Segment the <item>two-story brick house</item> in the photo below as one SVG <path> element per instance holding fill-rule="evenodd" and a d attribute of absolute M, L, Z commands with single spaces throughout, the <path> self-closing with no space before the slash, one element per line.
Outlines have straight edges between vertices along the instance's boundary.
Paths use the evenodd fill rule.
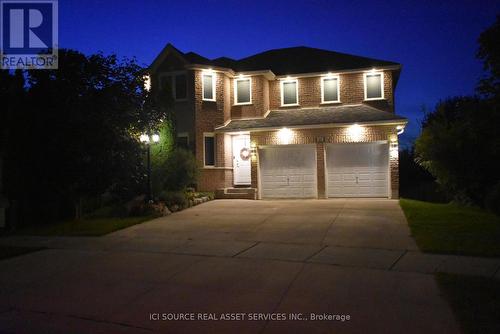
<path fill-rule="evenodd" d="M 395 114 L 394 92 L 402 66 L 397 63 L 306 47 L 297 47 L 271 50 L 238 60 L 223 57 L 211 60 L 192 52 L 183 53 L 169 43 L 150 66 L 151 84 L 171 85 L 175 101 L 175 114 L 179 144 L 189 147 L 195 154 L 201 168 L 198 189 L 216 191 L 220 197 L 277 198 L 377 197 L 398 198 L 398 133 L 402 132 L 408 120 Z"/>

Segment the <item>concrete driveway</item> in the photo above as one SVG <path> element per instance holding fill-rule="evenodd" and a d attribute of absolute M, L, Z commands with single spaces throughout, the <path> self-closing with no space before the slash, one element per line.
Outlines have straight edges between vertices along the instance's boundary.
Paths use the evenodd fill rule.
<path fill-rule="evenodd" d="M 296 200 L 270 201 L 216 200 L 99 238 L 49 238 L 42 240 L 49 249 L 0 262 L 0 332 L 25 333 L 39 332 L 76 333 L 140 333 L 144 332 L 193 333 L 328 333 L 332 332 L 353 333 L 458 333 L 459 329 L 450 309 L 442 298 L 432 275 L 420 272 L 405 271 L 400 265 L 401 259 L 417 250 L 398 202 L 389 200 Z M 166 320 L 183 315 L 184 319 L 204 317 L 206 320 Z M 221 313 L 233 318 L 241 317 L 245 320 L 221 320 Z M 315 316 L 326 315 L 330 320 L 315 320 Z"/>

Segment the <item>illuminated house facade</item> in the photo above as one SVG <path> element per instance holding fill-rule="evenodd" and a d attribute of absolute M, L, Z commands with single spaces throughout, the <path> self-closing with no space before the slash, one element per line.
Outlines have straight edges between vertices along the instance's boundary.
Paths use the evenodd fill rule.
<path fill-rule="evenodd" d="M 174 97 L 178 145 L 187 147 L 194 152 L 201 167 L 198 190 L 215 191 L 219 198 L 300 198 L 367 197 L 398 198 L 398 135 L 402 132 L 408 120 L 395 114 L 394 93 L 401 69 L 401 64 L 313 48 L 299 47 L 271 50 L 238 60 L 223 57 L 210 60 L 193 52 L 183 53 L 169 43 L 150 66 L 152 85 L 169 86 Z"/>

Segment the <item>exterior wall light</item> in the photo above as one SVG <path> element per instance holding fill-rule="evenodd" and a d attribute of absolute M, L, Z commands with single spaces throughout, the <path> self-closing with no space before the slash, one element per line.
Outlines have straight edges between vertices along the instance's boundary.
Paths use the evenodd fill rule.
<path fill-rule="evenodd" d="M 402 135 L 400 134 L 404 133 L 404 127 L 405 129 L 404 125 L 398 125 L 396 126 L 397 134 L 398 135 Z"/>
<path fill-rule="evenodd" d="M 389 151 L 390 159 L 397 159 L 399 154 L 398 149 L 398 138 L 396 134 L 390 134 L 388 140 L 389 138 Z"/>
<path fill-rule="evenodd" d="M 250 153 L 251 159 L 252 161 L 256 161 L 257 157 L 257 146 L 255 142 L 251 142 L 250 147 Z"/>
<path fill-rule="evenodd" d="M 278 131 L 278 139 L 280 144 L 282 144 L 286 145 L 290 143 L 293 136 L 293 131 L 287 128 L 283 128 Z"/>

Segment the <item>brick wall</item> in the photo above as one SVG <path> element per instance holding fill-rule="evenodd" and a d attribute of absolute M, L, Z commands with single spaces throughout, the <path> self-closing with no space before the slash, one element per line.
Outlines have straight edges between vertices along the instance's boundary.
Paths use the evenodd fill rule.
<path fill-rule="evenodd" d="M 232 168 L 205 168 L 200 170 L 200 173 L 197 187 L 199 191 L 214 191 L 221 188 L 232 187 L 233 181 L 233 172 Z"/>
<path fill-rule="evenodd" d="M 347 73 L 339 75 L 339 82 L 340 102 L 332 105 L 355 104 L 359 104 L 364 103 L 379 109 L 394 112 L 392 81 L 392 71 L 384 71 L 384 100 L 368 101 L 364 101 L 364 80 L 363 73 Z M 321 77 L 316 77 L 298 78 L 299 100 L 299 107 L 303 108 L 310 107 L 317 107 L 321 106 Z M 281 103 L 280 80 L 274 80 L 269 82 L 269 109 L 273 110 L 283 108 L 297 108 L 297 106 L 293 107 L 281 107 Z"/>
<path fill-rule="evenodd" d="M 226 134 L 220 133 L 215 134 L 215 167 L 203 167 L 204 159 L 204 133 L 213 133 L 216 126 L 219 126 L 229 119 L 231 108 L 231 99 L 230 84 L 232 80 L 223 73 L 216 72 L 216 101 L 203 101 L 202 96 L 202 71 L 194 71 L 194 85 L 196 148 L 195 154 L 199 165 L 201 166 L 198 181 L 198 189 L 201 191 L 214 191 L 221 188 L 232 186 L 233 180 L 231 142 L 231 136 Z"/>
<path fill-rule="evenodd" d="M 226 92 L 227 87 L 224 83 L 228 81 L 226 76 L 222 73 L 216 73 L 216 101 L 203 101 L 202 96 L 202 78 L 201 71 L 195 71 L 194 78 L 195 112 L 196 153 L 196 157 L 201 166 L 203 166 L 203 153 L 204 141 L 203 133 L 209 132 L 214 132 L 215 127 L 224 123 L 225 115 L 229 114 L 226 109 L 228 105 L 227 100 L 228 93 Z M 224 153 L 224 147 L 219 133 L 216 137 L 216 166 L 224 166 L 223 151 Z"/>
<path fill-rule="evenodd" d="M 325 174 L 326 170 L 325 165 L 325 154 L 326 156 L 325 147 L 325 143 L 316 143 L 316 149 L 317 171 L 317 190 L 318 198 L 326 198 L 326 179 L 325 181 L 326 176 Z"/>

